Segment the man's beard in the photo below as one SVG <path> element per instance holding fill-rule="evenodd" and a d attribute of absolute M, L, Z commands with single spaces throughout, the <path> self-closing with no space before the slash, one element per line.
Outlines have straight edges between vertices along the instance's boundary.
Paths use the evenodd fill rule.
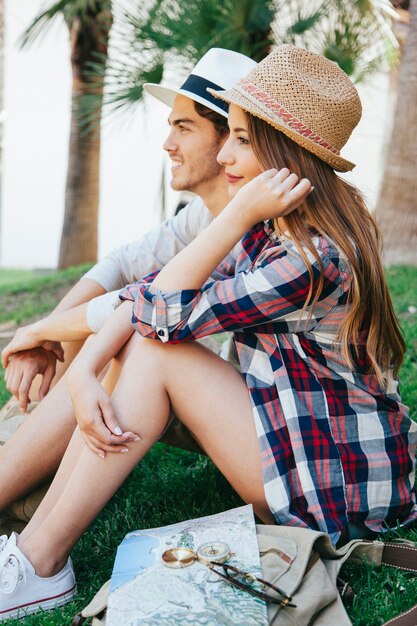
<path fill-rule="evenodd" d="M 205 157 L 193 162 L 189 172 L 180 177 L 177 181 L 174 176 L 171 181 L 171 189 L 178 191 L 189 191 L 197 193 L 199 187 L 217 178 L 223 169 L 223 166 L 217 163 L 216 158 L 221 146 L 218 144 Z"/>

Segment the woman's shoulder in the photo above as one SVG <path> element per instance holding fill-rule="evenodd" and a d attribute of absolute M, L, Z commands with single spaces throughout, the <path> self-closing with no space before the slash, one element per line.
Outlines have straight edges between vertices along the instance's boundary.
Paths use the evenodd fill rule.
<path fill-rule="evenodd" d="M 309 228 L 310 241 L 322 264 L 325 266 L 330 264 L 337 267 L 342 273 L 350 273 L 349 265 L 347 260 L 343 253 L 333 240 L 329 236 L 319 233 L 313 228 Z M 275 245 L 280 244 L 280 251 L 284 250 L 288 253 L 297 257 L 303 257 L 300 247 L 310 263 L 313 264 L 317 263 L 317 257 L 306 244 L 297 245 L 293 238 L 285 233 L 280 236 Z"/>
<path fill-rule="evenodd" d="M 343 293 L 349 290 L 352 278 L 352 273 L 349 268 L 349 264 L 338 247 L 332 239 L 324 236 L 311 229 L 309 231 L 311 246 L 296 244 L 295 240 L 287 233 L 278 234 L 273 229 L 266 226 L 265 231 L 269 236 L 269 240 L 257 256 L 253 259 L 252 270 L 259 270 L 279 276 L 281 281 L 285 279 L 288 282 L 296 284 L 298 276 L 311 277 L 311 270 L 316 280 L 320 280 L 320 275 L 324 280 L 326 285 L 341 288 Z"/>

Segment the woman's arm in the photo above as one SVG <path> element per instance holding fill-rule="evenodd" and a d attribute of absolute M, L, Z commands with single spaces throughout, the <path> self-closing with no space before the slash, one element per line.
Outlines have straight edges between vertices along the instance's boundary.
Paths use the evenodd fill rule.
<path fill-rule="evenodd" d="M 131 324 L 131 312 L 132 308 L 131 303 L 125 302 L 117 308 L 112 316 L 105 323 L 86 350 L 79 356 L 71 367 L 71 371 L 77 370 L 79 372 L 82 370 L 86 373 L 97 376 L 105 366 L 120 350 L 131 336 L 134 330 Z"/>
<path fill-rule="evenodd" d="M 282 170 L 277 174 L 272 171 L 266 172 L 242 188 L 234 199 L 204 232 L 161 271 L 158 276 L 148 277 L 137 283 L 127 286 L 121 295 L 122 299 L 133 301 L 132 320 L 137 331 L 143 336 L 172 342 L 193 339 L 229 330 L 234 331 L 278 320 L 293 313 L 296 317 L 302 310 L 310 290 L 310 274 L 302 257 L 298 255 L 285 258 L 286 252 L 282 246 L 271 246 L 263 258 L 261 265 L 255 264 L 246 271 L 233 272 L 222 279 L 203 284 L 219 262 L 249 229 L 248 237 L 252 236 L 251 226 L 256 223 L 258 229 L 262 229 L 262 222 L 267 216 L 280 217 L 287 214 L 297 206 L 311 190 L 311 184 L 305 180 L 296 185 L 297 178 L 290 175 L 288 170 Z M 334 277 L 328 291 L 337 294 L 337 286 Z M 321 273 L 319 263 L 316 274 L 319 280 Z"/>
<path fill-rule="evenodd" d="M 158 291 L 175 291 L 185 289 L 199 289 L 235 245 L 253 225 L 266 219 L 283 218 L 303 202 L 312 189 L 311 184 L 307 179 L 299 180 L 285 168 L 278 172 L 274 169 L 262 173 L 242 188 L 214 221 L 193 241 L 173 258 L 160 272 L 149 289 L 152 294 Z"/>
<path fill-rule="evenodd" d="M 98 381 L 97 377 L 99 373 L 112 358 L 118 353 L 128 340 L 134 331 L 130 322 L 132 305 L 129 301 L 121 305 L 93 339 L 77 357 L 69 369 L 68 378 L 68 384 L 77 421 L 83 438 L 87 446 L 99 456 L 104 457 L 106 452 L 122 452 L 127 441 L 135 441 L 140 438 L 137 434 L 130 432 L 122 432 L 109 397 Z"/>

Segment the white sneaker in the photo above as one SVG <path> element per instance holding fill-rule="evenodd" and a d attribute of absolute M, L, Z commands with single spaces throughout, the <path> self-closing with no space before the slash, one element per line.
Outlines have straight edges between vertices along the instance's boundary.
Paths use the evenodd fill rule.
<path fill-rule="evenodd" d="M 3 535 L 1 536 L 0 537 L 0 565 L 6 553 L 5 549 L 8 542 L 8 538 L 7 535 Z"/>
<path fill-rule="evenodd" d="M 70 558 L 59 573 L 52 577 L 44 578 L 37 576 L 33 567 L 16 544 L 16 537 L 9 539 L 4 549 L 7 553 L 7 559 L 0 555 L 0 622 L 10 618 L 23 617 L 42 609 L 46 610 L 55 608 L 68 602 L 74 597 L 76 590 L 76 583 L 72 564 Z"/>
<path fill-rule="evenodd" d="M 1 535 L 0 538 L 0 556 L 8 541 L 8 539 L 7 535 Z"/>
<path fill-rule="evenodd" d="M 0 568 L 2 563 L 7 559 L 9 552 L 12 548 L 16 546 L 18 534 L 16 533 L 12 533 L 9 538 L 5 535 L 0 536 Z"/>

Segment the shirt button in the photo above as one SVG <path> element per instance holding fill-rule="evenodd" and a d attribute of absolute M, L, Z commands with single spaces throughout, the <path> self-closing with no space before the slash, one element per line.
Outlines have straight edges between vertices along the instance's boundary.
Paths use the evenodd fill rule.
<path fill-rule="evenodd" d="M 157 332 L 158 336 L 162 336 L 161 337 L 165 336 L 165 331 L 162 329 L 161 329 Z"/>

